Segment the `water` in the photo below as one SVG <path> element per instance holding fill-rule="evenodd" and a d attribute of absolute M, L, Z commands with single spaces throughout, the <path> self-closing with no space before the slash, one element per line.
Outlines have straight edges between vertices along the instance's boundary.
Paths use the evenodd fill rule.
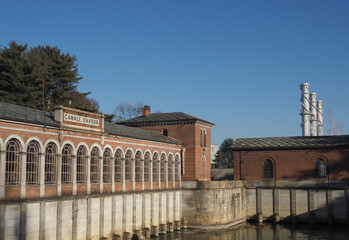
<path fill-rule="evenodd" d="M 336 240 L 349 240 L 349 228 L 345 225 L 339 226 L 317 225 L 311 225 L 307 224 L 301 225 L 294 225 L 270 224 L 256 225 L 245 223 L 230 229 L 218 230 L 187 230 L 183 232 L 178 232 L 158 237 L 162 240 L 285 240 L 283 239 L 292 240 L 329 240 L 327 239 Z"/>

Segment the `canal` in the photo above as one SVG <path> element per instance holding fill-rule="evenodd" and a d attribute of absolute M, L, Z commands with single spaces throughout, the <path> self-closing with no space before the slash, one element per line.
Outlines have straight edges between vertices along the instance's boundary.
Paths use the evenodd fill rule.
<path fill-rule="evenodd" d="M 218 230 L 189 230 L 161 236 L 157 239 L 166 240 L 282 240 L 286 239 L 295 240 L 329 240 L 327 239 L 336 240 L 344 240 L 349 239 L 349 228 L 344 225 L 335 226 L 302 224 L 303 225 L 263 224 L 261 225 L 245 223 L 230 229 Z"/>

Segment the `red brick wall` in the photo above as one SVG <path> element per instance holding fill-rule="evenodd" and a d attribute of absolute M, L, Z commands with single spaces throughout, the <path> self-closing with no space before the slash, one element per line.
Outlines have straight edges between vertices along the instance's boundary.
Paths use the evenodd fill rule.
<path fill-rule="evenodd" d="M 234 179 L 237 180 L 241 179 L 244 180 L 263 180 L 262 173 L 262 168 L 263 162 L 267 159 L 274 161 L 274 180 L 324 180 L 324 178 L 315 178 L 315 163 L 317 159 L 322 158 L 327 162 L 327 180 L 332 181 L 349 180 L 349 149 L 330 149 L 328 150 L 288 150 L 266 151 L 234 151 Z M 240 159 L 242 162 L 240 165 Z"/>
<path fill-rule="evenodd" d="M 182 177 L 182 180 L 186 181 L 195 180 L 204 180 L 204 172 L 200 172 L 205 166 L 200 166 L 201 162 L 201 159 L 203 155 L 206 157 L 206 168 L 207 180 L 211 180 L 211 131 L 210 127 L 199 124 L 188 124 L 186 125 L 174 125 L 154 126 L 138 127 L 140 128 L 149 130 L 156 131 L 162 134 L 164 129 L 166 129 L 168 133 L 168 136 L 173 138 L 183 143 L 185 150 L 185 173 Z M 205 129 L 207 134 L 206 135 L 206 147 L 202 147 L 201 133 L 201 129 Z"/>

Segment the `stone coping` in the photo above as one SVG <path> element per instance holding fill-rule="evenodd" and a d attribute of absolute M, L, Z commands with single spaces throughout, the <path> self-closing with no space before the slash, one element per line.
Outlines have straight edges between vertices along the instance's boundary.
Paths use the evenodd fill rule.
<path fill-rule="evenodd" d="M 181 182 L 182 186 L 182 189 L 223 189 L 240 188 L 244 187 L 244 182 L 241 180 L 238 180 L 234 181 L 183 181 Z"/>

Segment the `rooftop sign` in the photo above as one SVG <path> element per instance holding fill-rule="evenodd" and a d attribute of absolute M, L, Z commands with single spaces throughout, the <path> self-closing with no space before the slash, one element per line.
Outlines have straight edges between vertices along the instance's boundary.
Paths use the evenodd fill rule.
<path fill-rule="evenodd" d="M 64 120 L 68 122 L 72 122 L 77 123 L 89 125 L 98 127 L 99 125 L 100 120 L 99 119 L 93 118 L 82 116 L 77 115 L 68 113 L 64 113 Z"/>

